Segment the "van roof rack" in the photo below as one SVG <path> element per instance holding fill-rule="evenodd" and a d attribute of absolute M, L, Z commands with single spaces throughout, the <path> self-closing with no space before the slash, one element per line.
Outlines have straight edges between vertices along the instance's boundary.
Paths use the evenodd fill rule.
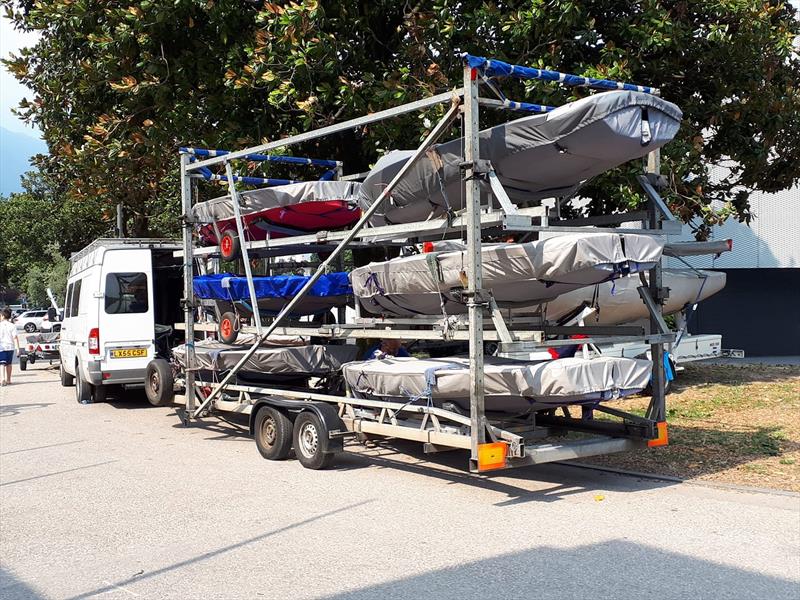
<path fill-rule="evenodd" d="M 72 262 L 77 261 L 102 246 L 125 246 L 143 248 L 162 248 L 166 250 L 175 250 L 181 247 L 179 240 L 164 238 L 98 238 L 81 250 L 72 254 L 70 258 Z"/>

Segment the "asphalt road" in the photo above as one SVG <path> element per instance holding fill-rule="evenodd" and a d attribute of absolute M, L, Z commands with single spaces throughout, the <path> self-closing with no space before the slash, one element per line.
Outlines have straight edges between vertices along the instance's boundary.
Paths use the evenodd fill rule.
<path fill-rule="evenodd" d="M 477 478 L 464 472 L 466 455 L 455 453 L 425 456 L 413 445 L 366 449 L 352 445 L 333 471 L 309 472 L 293 460 L 275 463 L 262 460 L 248 436 L 230 425 L 214 421 L 184 429 L 171 408 L 150 408 L 139 396 L 85 407 L 74 402 L 73 389 L 61 389 L 55 372 L 37 364 L 0 391 L 0 598 L 461 598 L 693 598 L 800 598 L 800 496 L 737 491 L 637 479 L 561 465 L 546 465 Z"/>

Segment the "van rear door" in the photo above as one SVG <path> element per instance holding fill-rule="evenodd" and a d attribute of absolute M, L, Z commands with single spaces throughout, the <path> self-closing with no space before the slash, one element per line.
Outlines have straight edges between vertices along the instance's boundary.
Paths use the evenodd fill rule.
<path fill-rule="evenodd" d="M 101 370 L 105 372 L 141 370 L 143 375 L 148 363 L 154 356 L 154 322 L 152 258 L 150 249 L 129 249 L 108 250 L 104 257 L 100 285 L 102 297 L 99 303 L 98 351 L 101 357 Z"/>

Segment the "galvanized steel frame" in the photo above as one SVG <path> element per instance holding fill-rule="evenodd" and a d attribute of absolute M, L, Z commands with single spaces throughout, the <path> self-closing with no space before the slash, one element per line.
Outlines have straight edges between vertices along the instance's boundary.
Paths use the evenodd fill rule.
<path fill-rule="evenodd" d="M 499 109 L 495 102 L 480 98 L 478 77 L 475 70 L 465 65 L 462 88 L 387 110 L 247 149 L 193 162 L 187 154 L 181 154 L 181 185 L 183 216 L 183 251 L 175 253 L 184 257 L 184 301 L 186 341 L 186 406 L 188 414 L 197 419 L 212 406 L 220 410 L 232 410 L 231 401 L 220 398 L 224 389 L 242 394 L 277 395 L 339 403 L 344 418 L 349 418 L 346 407 L 387 405 L 384 410 L 425 414 L 422 430 L 429 419 L 446 418 L 469 426 L 470 468 L 478 471 L 478 449 L 487 439 L 508 441 L 514 435 L 491 425 L 485 415 L 483 380 L 484 309 L 490 308 L 491 296 L 482 288 L 481 231 L 492 222 L 512 230 L 565 233 L 572 231 L 586 232 L 597 228 L 549 226 L 545 213 L 540 226 L 521 219 L 520 210 L 507 206 L 498 180 L 488 171 L 489 182 L 504 210 L 496 211 L 496 220 L 481 211 L 478 176 L 485 175 L 479 160 L 479 106 L 483 104 Z M 311 332 L 310 328 L 278 327 L 281 322 L 318 278 L 353 240 L 386 236 L 407 237 L 419 232 L 420 223 L 361 230 L 397 182 L 446 129 L 458 114 L 462 114 L 464 133 L 464 170 L 466 210 L 458 225 L 467 230 L 467 284 L 468 334 L 459 338 L 469 340 L 470 382 L 470 417 L 424 407 L 358 400 L 352 398 L 232 384 L 236 373 L 272 332 Z M 195 171 L 222 163 L 226 166 L 231 198 L 237 203 L 230 162 L 247 156 L 297 144 L 446 102 L 451 102 L 451 108 L 375 202 L 350 231 L 297 237 L 293 244 L 340 241 L 331 255 L 322 263 L 298 296 L 292 299 L 264 332 L 257 326 L 258 340 L 238 363 L 197 407 L 194 391 L 200 383 L 195 379 L 194 332 L 207 327 L 195 327 L 192 282 L 192 267 L 195 255 L 212 254 L 206 249 L 195 251 L 192 242 L 192 188 Z M 602 437 L 571 444 L 537 446 L 510 452 L 508 466 L 519 466 L 641 447 L 643 440 Z M 647 417 L 651 421 L 663 420 L 665 415 L 663 345 L 670 335 L 658 335 L 660 315 L 651 314 L 651 335 L 634 338 L 652 343 L 654 396 Z M 360 431 L 409 439 L 420 439 L 420 432 L 412 433 L 409 427 L 399 424 L 396 416 L 387 423 L 384 418 L 365 426 L 363 418 L 359 423 Z M 648 212 L 649 228 L 634 231 L 660 235 L 662 221 L 675 219 L 651 187 L 645 190 L 651 201 Z M 235 210 L 243 254 L 247 257 L 247 251 L 293 245 L 289 241 L 245 242 L 240 213 Z M 648 292 L 653 301 L 648 307 L 659 310 L 663 299 L 661 268 L 658 264 L 651 272 Z M 394 338 L 432 338 L 427 332 L 389 327 Z M 433 446 L 468 447 L 463 443 L 436 436 L 435 441 L 429 437 L 425 443 Z M 489 336 L 494 339 L 520 337 L 521 331 L 500 328 Z M 657 172 L 660 158 L 657 150 L 648 156 L 648 171 Z M 342 337 L 362 337 L 356 328 L 342 328 Z M 442 222 L 434 226 L 453 230 L 453 223 Z M 252 275 L 246 267 L 248 280 L 252 289 Z M 349 424 L 354 430 L 356 421 L 350 418 Z M 616 433 L 624 436 L 624 426 Z"/>

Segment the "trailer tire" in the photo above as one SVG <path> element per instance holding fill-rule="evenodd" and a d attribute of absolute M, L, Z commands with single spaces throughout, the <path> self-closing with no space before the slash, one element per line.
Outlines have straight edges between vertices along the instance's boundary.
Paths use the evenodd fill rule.
<path fill-rule="evenodd" d="M 222 259 L 226 261 L 232 261 L 238 259 L 240 252 L 240 243 L 238 235 L 236 231 L 232 229 L 227 229 L 221 234 L 219 247 Z"/>
<path fill-rule="evenodd" d="M 239 323 L 238 318 L 235 313 L 230 311 L 222 314 L 218 328 L 220 339 L 223 343 L 230 344 L 234 343 L 238 336 L 239 330 Z"/>
<path fill-rule="evenodd" d="M 152 406 L 163 406 L 172 403 L 174 398 L 174 379 L 171 367 L 165 359 L 157 358 L 149 362 L 146 369 L 145 388 L 146 397 Z"/>
<path fill-rule="evenodd" d="M 287 458 L 291 451 L 293 436 L 293 425 L 291 420 L 278 409 L 268 406 L 263 406 L 256 415 L 254 426 L 254 439 L 259 452 L 266 460 L 283 460 Z"/>
<path fill-rule="evenodd" d="M 27 356 L 27 363 L 28 361 L 31 365 L 35 364 L 36 360 L 36 358 L 35 354 L 31 354 Z"/>
<path fill-rule="evenodd" d="M 76 365 L 75 383 L 76 391 L 76 399 L 79 404 L 88 404 L 92 402 L 92 393 L 91 384 L 85 380 L 81 372 L 80 365 Z"/>
<path fill-rule="evenodd" d="M 73 376 L 66 372 L 62 364 L 60 364 L 60 378 L 62 387 L 69 387 L 75 384 L 74 376 Z"/>
<path fill-rule="evenodd" d="M 27 364 L 28 360 L 27 356 L 20 356 L 19 359 L 19 367 L 21 371 L 25 371 L 27 368 Z"/>
<path fill-rule="evenodd" d="M 325 469 L 331 466 L 335 457 L 335 453 L 327 453 L 322 450 L 325 446 L 324 440 L 328 437 L 328 432 L 321 420 L 316 414 L 310 411 L 303 411 L 296 419 L 294 425 L 294 447 L 296 456 L 303 467 L 315 470 Z"/>

